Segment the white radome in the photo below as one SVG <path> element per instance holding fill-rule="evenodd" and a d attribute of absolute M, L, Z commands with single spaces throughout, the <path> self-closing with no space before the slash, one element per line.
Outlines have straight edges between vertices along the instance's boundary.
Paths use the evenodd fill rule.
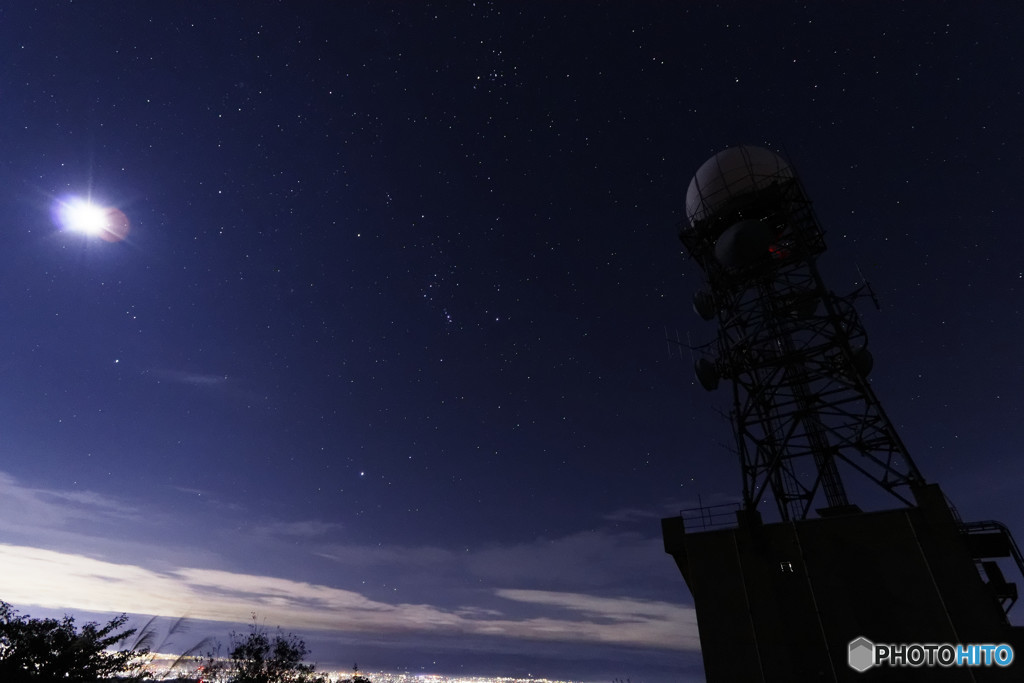
<path fill-rule="evenodd" d="M 788 163 L 772 151 L 760 147 L 743 145 L 724 150 L 706 161 L 698 170 L 689 185 L 686 196 L 686 215 L 691 225 L 709 217 L 731 199 L 762 189 L 783 178 L 793 177 L 793 172 Z"/>

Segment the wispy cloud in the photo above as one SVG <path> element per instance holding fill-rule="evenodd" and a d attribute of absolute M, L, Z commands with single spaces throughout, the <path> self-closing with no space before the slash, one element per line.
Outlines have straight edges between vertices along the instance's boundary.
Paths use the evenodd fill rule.
<path fill-rule="evenodd" d="M 674 513 L 675 510 L 660 511 L 656 510 L 624 508 L 614 511 L 605 515 L 604 519 L 611 522 L 625 523 L 644 522 L 660 518 Z"/>
<path fill-rule="evenodd" d="M 288 538 L 311 539 L 319 538 L 342 529 L 343 525 L 315 520 L 305 520 L 292 522 L 274 522 L 258 525 L 253 529 L 253 533 L 277 537 Z"/>
<path fill-rule="evenodd" d="M 137 514 L 137 510 L 121 501 L 90 491 L 65 491 L 25 486 L 6 473 L 0 472 L 0 530 L 16 531 L 33 530 L 41 527 L 60 528 L 69 526 L 83 519 L 106 521 L 127 519 Z"/>
<path fill-rule="evenodd" d="M 626 593 L 635 597 L 654 597 L 680 584 L 678 569 L 664 551 L 662 539 L 653 535 L 609 530 L 593 530 L 551 538 L 541 538 L 510 544 L 494 543 L 468 551 L 456 551 L 440 547 L 418 546 L 323 544 L 317 552 L 319 556 L 330 560 L 348 572 L 361 575 L 386 576 L 399 583 L 408 591 L 421 591 L 420 595 L 434 595 L 443 590 L 447 599 L 462 600 L 471 587 L 517 587 L 561 591 L 583 591 L 606 596 Z M 488 602 L 475 607 L 493 608 L 494 604 Z M 644 577 L 644 581 L 638 582 L 635 577 Z"/>
<path fill-rule="evenodd" d="M 383 633 L 421 633 L 433 635 L 470 635 L 546 641 L 599 643 L 674 650 L 697 649 L 696 625 L 692 609 L 667 603 L 626 598 L 604 598 L 581 594 L 509 589 L 495 590 L 495 596 L 536 608 L 536 614 L 512 618 L 498 610 L 449 609 L 429 604 L 391 603 L 370 599 L 360 593 L 333 587 L 273 577 L 187 567 L 158 572 L 134 565 L 107 562 L 83 556 L 24 546 L 0 545 L 0 595 L 12 603 L 103 612 L 125 612 L 173 617 L 186 613 L 195 619 L 225 622 L 242 622 L 255 609 L 268 620 L 287 628 Z"/>
<path fill-rule="evenodd" d="M 145 557 L 147 563 L 174 566 L 185 553 L 194 561 L 216 562 L 220 549 L 195 544 L 195 534 L 175 533 L 184 525 L 190 510 L 186 505 L 170 514 L 147 501 L 103 494 L 92 490 L 65 490 L 29 484 L 18 480 L 7 473 L 0 472 L 0 542 L 83 553 L 98 558 L 120 560 Z M 217 511 L 235 512 L 222 506 Z"/>
<path fill-rule="evenodd" d="M 572 620 L 573 624 L 587 628 L 587 632 L 579 634 L 577 639 L 671 649 L 699 649 L 695 611 L 691 608 L 659 601 L 641 600 L 625 597 L 608 598 L 576 593 L 515 589 L 501 589 L 496 592 L 502 598 L 537 605 L 559 608 L 581 616 L 583 620 Z M 618 634 L 610 641 L 605 640 L 611 630 Z M 687 647 L 683 647 L 682 639 L 688 640 Z M 601 628 L 590 629 L 594 624 Z"/>
<path fill-rule="evenodd" d="M 232 375 L 217 373 L 203 373 L 161 368 L 143 370 L 143 374 L 156 380 L 157 383 L 165 383 L 193 387 L 200 391 L 207 392 L 212 396 L 221 396 L 227 398 L 251 402 L 256 401 L 264 402 L 268 399 L 265 392 L 255 391 L 244 378 L 240 379 L 238 375 Z"/>
<path fill-rule="evenodd" d="M 592 530 L 549 539 L 539 539 L 514 545 L 497 545 L 474 552 L 466 560 L 472 573 L 497 585 L 542 585 L 547 587 L 596 589 L 620 584 L 624 577 L 651 575 L 651 558 L 664 556 L 661 540 L 652 536 L 631 532 L 616 532 L 608 530 Z"/>
<path fill-rule="evenodd" d="M 446 549 L 427 546 L 412 547 L 329 544 L 323 547 L 315 554 L 345 567 L 414 567 L 434 573 L 446 571 L 458 561 L 459 554 Z"/>
<path fill-rule="evenodd" d="M 224 384 L 228 381 L 228 376 L 224 374 L 201 373 L 164 369 L 155 369 L 148 372 L 161 381 L 166 381 L 197 386 L 218 386 Z"/>

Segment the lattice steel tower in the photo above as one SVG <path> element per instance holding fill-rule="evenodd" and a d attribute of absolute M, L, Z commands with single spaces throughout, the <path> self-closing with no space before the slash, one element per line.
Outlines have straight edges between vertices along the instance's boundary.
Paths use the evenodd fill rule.
<path fill-rule="evenodd" d="M 1017 584 L 1007 581 L 1000 564 L 1024 575 L 1024 559 L 1006 526 L 996 521 L 963 522 L 937 485 L 926 483 L 866 379 L 874 364 L 854 302 L 868 287 L 842 297 L 829 291 L 817 269 L 817 258 L 826 250 L 822 230 L 794 170 L 774 152 L 745 145 L 721 152 L 699 168 L 689 187 L 680 239 L 706 277 L 706 286 L 694 295 L 694 311 L 707 320 L 718 320 L 718 337 L 698 350 L 695 369 L 700 385 L 712 392 L 725 380 L 732 388 L 731 420 L 742 477 L 742 503 L 731 522 L 703 507 L 661 520 L 665 549 L 674 558 L 694 598 L 707 683 L 798 681 L 858 681 L 869 667 L 871 681 L 907 682 L 1024 680 L 1024 629 L 1009 622 L 1008 614 L 1018 597 Z M 1022 661 L 1011 671 L 995 668 L 890 668 L 874 665 L 872 643 L 1011 643 Z M 765 524 L 761 513 L 771 498 L 780 520 Z M 878 510 L 879 500 L 895 504 Z"/>
<path fill-rule="evenodd" d="M 825 250 L 824 236 L 798 178 L 781 158 L 766 149 L 745 146 L 729 149 L 708 160 L 694 176 L 686 196 L 687 224 L 679 235 L 690 256 L 705 271 L 708 287 L 694 296 L 694 308 L 704 319 L 718 318 L 718 338 L 696 362 L 697 377 L 706 389 L 716 389 L 720 378 L 732 381 L 734 403 L 731 414 L 743 476 L 743 505 L 755 510 L 770 491 L 783 520 L 806 519 L 820 495 L 827 510 L 841 510 L 851 505 L 838 466 L 842 463 L 859 472 L 905 503 L 911 504 L 909 487 L 924 481 L 866 379 L 872 365 L 866 335 L 852 301 L 860 292 L 842 298 L 826 289 L 815 262 Z"/>

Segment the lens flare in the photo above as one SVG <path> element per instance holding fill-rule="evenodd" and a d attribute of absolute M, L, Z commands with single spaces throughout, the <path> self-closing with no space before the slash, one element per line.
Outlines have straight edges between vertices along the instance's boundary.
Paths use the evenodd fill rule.
<path fill-rule="evenodd" d="M 115 242 L 125 239 L 130 228 L 130 223 L 126 215 L 118 209 L 111 207 L 104 207 L 98 206 L 86 200 L 77 198 L 65 202 L 61 202 L 58 213 L 60 223 L 64 229 L 98 237 L 109 242 Z"/>

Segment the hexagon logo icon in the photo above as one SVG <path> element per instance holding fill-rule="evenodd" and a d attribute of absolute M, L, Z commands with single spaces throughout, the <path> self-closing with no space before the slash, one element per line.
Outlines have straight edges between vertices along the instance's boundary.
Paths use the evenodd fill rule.
<path fill-rule="evenodd" d="M 863 672 L 870 668 L 874 665 L 874 644 L 862 636 L 849 643 L 848 656 L 848 663 L 851 668 L 859 672 Z"/>

